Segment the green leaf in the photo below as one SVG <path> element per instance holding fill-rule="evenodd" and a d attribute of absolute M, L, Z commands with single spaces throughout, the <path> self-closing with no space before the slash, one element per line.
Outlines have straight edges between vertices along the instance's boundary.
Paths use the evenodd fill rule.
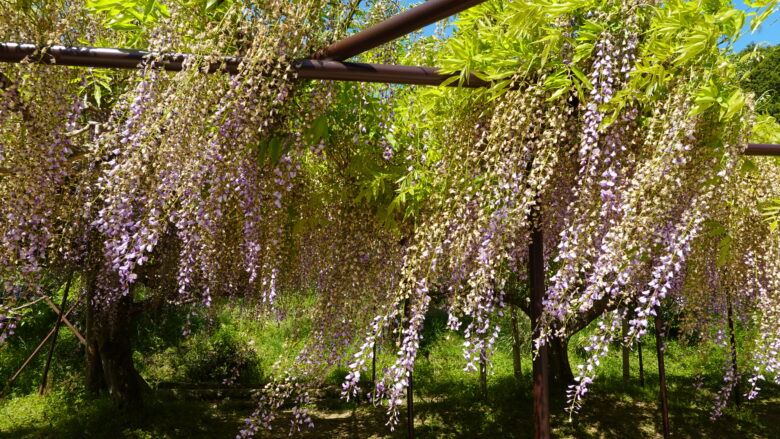
<path fill-rule="evenodd" d="M 755 31 L 763 22 L 767 18 L 777 10 L 778 6 L 778 0 L 774 0 L 766 3 L 766 9 L 757 16 L 750 21 L 750 25 L 751 31 Z M 759 4 L 757 2 L 753 4 Z"/>
<path fill-rule="evenodd" d="M 328 126 L 328 120 L 327 115 L 322 115 L 313 120 L 309 128 L 304 131 L 304 140 L 310 145 L 315 145 L 326 139 L 329 131 Z"/>
<path fill-rule="evenodd" d="M 754 161 L 753 161 L 749 159 L 744 159 L 742 164 L 740 170 L 742 173 L 749 174 L 757 171 L 759 169 L 758 168 Z"/>
<path fill-rule="evenodd" d="M 691 110 L 691 115 L 696 115 L 702 113 L 715 104 L 721 105 L 718 99 L 720 95 L 720 88 L 711 81 L 706 85 L 701 87 L 694 96 L 695 105 Z"/>
<path fill-rule="evenodd" d="M 94 87 L 94 98 L 98 107 L 101 107 L 101 99 L 102 97 L 101 86 L 97 85 L 95 86 Z"/>
<path fill-rule="evenodd" d="M 583 72 L 578 68 L 574 65 L 573 64 L 569 66 L 569 68 L 574 75 L 578 78 L 583 85 L 589 90 L 593 88 L 593 86 L 591 82 Z"/>
<path fill-rule="evenodd" d="M 723 237 L 720 241 L 718 245 L 718 253 L 717 266 L 723 266 L 727 263 L 730 256 L 731 239 L 728 235 Z"/>
<path fill-rule="evenodd" d="M 740 89 L 735 89 L 729 96 L 725 106 L 725 112 L 722 119 L 730 119 L 734 116 L 741 111 L 745 104 L 745 97 L 743 93 Z"/>
<path fill-rule="evenodd" d="M 280 138 L 274 138 L 269 142 L 268 149 L 268 157 L 272 164 L 277 164 L 279 161 L 283 153 L 283 144 Z"/>
<path fill-rule="evenodd" d="M 564 94 L 570 91 L 571 90 L 567 87 L 568 88 L 561 88 L 554 92 L 547 100 L 548 101 L 553 101 L 557 99 L 563 95 Z"/>
<path fill-rule="evenodd" d="M 707 236 L 717 236 L 722 235 L 726 233 L 726 229 L 720 222 L 711 220 L 704 221 L 706 233 L 704 234 Z"/>

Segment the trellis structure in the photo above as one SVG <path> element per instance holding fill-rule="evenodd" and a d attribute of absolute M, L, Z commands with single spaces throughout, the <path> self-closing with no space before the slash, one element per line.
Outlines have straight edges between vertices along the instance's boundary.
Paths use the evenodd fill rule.
<path fill-rule="evenodd" d="M 447 85 L 473 88 L 488 87 L 489 83 L 470 72 L 464 81 L 451 81 L 454 75 L 446 75 L 432 67 L 345 62 L 346 60 L 482 3 L 487 0 L 428 0 L 421 4 L 320 50 L 308 59 L 292 60 L 292 65 L 299 79 L 310 79 L 438 86 L 448 81 Z M 186 62 L 195 56 L 190 54 L 168 54 L 129 49 L 52 46 L 45 47 L 15 42 L 0 42 L 0 62 L 34 62 L 54 65 L 132 69 L 141 68 L 153 58 L 162 70 L 181 71 Z M 543 310 L 545 283 L 543 248 L 543 231 L 531 212 L 531 238 L 529 246 L 528 270 L 529 288 L 531 293 L 530 316 L 534 334 L 538 329 L 538 322 Z M 546 439 L 550 438 L 549 415 L 549 383 L 547 349 L 543 345 L 533 359 L 533 397 L 534 439 Z M 236 74 L 243 60 L 239 57 L 218 57 L 210 59 L 203 73 L 217 73 Z M 780 144 L 748 144 L 743 154 L 753 156 L 780 156 Z M 670 437 L 668 418 L 668 403 L 665 397 L 664 372 L 659 370 L 661 385 L 664 438 Z M 410 438 L 414 437 L 411 375 L 408 390 L 408 433 Z M 662 354 L 659 350 L 659 368 L 663 366 Z"/>

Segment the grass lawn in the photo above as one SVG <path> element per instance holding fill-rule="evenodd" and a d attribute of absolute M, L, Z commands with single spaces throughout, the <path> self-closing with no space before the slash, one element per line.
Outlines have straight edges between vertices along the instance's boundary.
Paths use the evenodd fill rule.
<path fill-rule="evenodd" d="M 105 395 L 89 398 L 81 388 L 79 346 L 65 333 L 56 357 L 53 375 L 54 388 L 43 397 L 34 392 L 41 366 L 36 364 L 23 374 L 10 396 L 0 400 L 0 439 L 49 438 L 233 438 L 255 406 L 252 400 L 237 393 L 224 399 L 169 391 L 161 383 L 219 383 L 219 378 L 234 366 L 242 369 L 237 388 L 260 388 L 275 365 L 289 364 L 307 336 L 306 298 L 288 305 L 286 320 L 262 321 L 252 318 L 242 304 L 219 304 L 213 314 L 197 323 L 194 335 L 183 339 L 180 334 L 181 314 L 145 316 L 138 328 L 136 364 L 146 379 L 159 389 L 149 395 L 145 408 L 136 412 L 119 412 Z M 488 381 L 487 398 L 479 397 L 477 374 L 463 372 L 462 334 L 445 331 L 441 316 L 433 314 L 426 324 L 425 339 L 415 368 L 415 429 L 417 438 L 532 438 L 530 387 L 530 351 L 523 351 L 523 379 L 514 379 L 509 335 L 500 336 Z M 730 405 L 716 422 L 709 419 L 724 357 L 712 346 L 669 340 L 667 362 L 673 438 L 757 438 L 780 439 L 780 388 L 767 384 L 757 400 L 744 403 L 739 409 Z M 648 342 L 644 349 L 646 386 L 639 386 L 637 352 L 631 353 L 632 379 L 624 385 L 618 349 L 603 361 L 601 371 L 580 412 L 568 417 L 562 391 L 553 394 L 552 421 L 553 438 L 657 438 L 661 420 L 658 409 L 656 364 L 653 344 Z M 301 432 L 300 438 L 404 438 L 407 430 L 404 416 L 394 432 L 387 427 L 385 408 L 339 400 L 338 387 L 346 369 L 336 367 L 313 405 L 315 429 Z M 34 321 L 20 330 L 19 339 L 0 351 L 0 379 L 5 379 L 41 330 Z M 288 409 L 276 421 L 272 432 L 264 432 L 258 437 L 287 438 L 292 414 Z M 573 338 L 569 346 L 572 368 L 584 359 L 582 345 L 588 331 Z M 390 341 L 380 349 L 380 360 L 389 360 L 394 349 Z M 527 321 L 521 332 L 528 334 Z"/>

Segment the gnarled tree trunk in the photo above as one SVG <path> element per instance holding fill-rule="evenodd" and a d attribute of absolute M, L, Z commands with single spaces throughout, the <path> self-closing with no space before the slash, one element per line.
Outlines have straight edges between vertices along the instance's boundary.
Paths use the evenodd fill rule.
<path fill-rule="evenodd" d="M 88 391 L 95 393 L 105 389 L 119 408 L 126 409 L 133 409 L 141 407 L 143 402 L 143 394 L 149 387 L 135 368 L 132 357 L 132 347 L 130 342 L 132 299 L 130 295 L 114 298 L 109 301 L 96 300 L 96 275 L 89 275 L 87 286 L 87 314 L 86 387 Z"/>
<path fill-rule="evenodd" d="M 550 385 L 557 394 L 563 391 L 570 385 L 574 383 L 574 378 L 571 367 L 568 354 L 568 344 L 570 336 L 583 328 L 579 328 L 564 337 L 554 337 L 550 339 L 546 345 L 548 369 Z M 528 307 L 521 307 L 521 310 L 530 317 Z"/>
<path fill-rule="evenodd" d="M 574 378 L 569 361 L 568 350 L 568 343 L 569 339 L 556 337 L 551 339 L 548 345 L 548 358 L 550 373 L 549 377 L 552 388 L 559 393 L 568 388 L 568 386 L 574 383 Z"/>

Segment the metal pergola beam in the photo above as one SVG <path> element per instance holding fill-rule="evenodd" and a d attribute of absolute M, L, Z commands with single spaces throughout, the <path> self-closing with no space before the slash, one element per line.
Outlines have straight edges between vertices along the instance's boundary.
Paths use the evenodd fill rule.
<path fill-rule="evenodd" d="M 419 5 L 335 43 L 317 52 L 312 58 L 317 59 L 342 61 L 353 57 L 448 17 L 486 1 L 487 0 L 427 0 Z"/>
<path fill-rule="evenodd" d="M 437 86 L 450 79 L 454 75 L 446 75 L 439 73 L 439 69 L 430 67 L 359 63 L 351 63 L 335 61 L 301 60 L 293 63 L 299 78 L 312 79 L 388 83 Z M 489 84 L 472 74 L 461 86 L 472 88 L 484 87 Z M 450 85 L 457 86 L 459 81 L 454 81 Z"/>
<path fill-rule="evenodd" d="M 165 54 L 161 55 L 146 51 L 110 48 L 52 46 L 44 48 L 31 44 L 7 43 L 0 43 L 0 62 L 17 63 L 27 59 L 33 62 L 57 65 L 106 68 L 138 69 L 150 59 L 160 59 L 160 68 L 169 71 L 181 71 L 184 64 L 192 55 L 186 54 Z M 300 79 L 312 79 L 438 86 L 453 76 L 441 74 L 438 69 L 429 67 L 358 63 L 351 63 L 323 60 L 299 60 L 292 64 Z M 204 72 L 237 74 L 243 59 L 236 57 L 221 57 L 216 61 L 212 61 Z M 753 156 L 780 156 L 780 144 L 749 144 L 743 154 Z M 486 87 L 489 83 L 472 74 L 461 86 L 473 88 Z M 450 85 L 459 85 L 457 80 Z"/>
<path fill-rule="evenodd" d="M 749 143 L 746 149 L 743 153 L 744 155 L 755 156 L 780 156 L 780 145 L 776 144 L 759 144 Z"/>
<path fill-rule="evenodd" d="M 20 62 L 25 59 L 40 63 L 69 66 L 108 68 L 135 69 L 143 67 L 150 59 L 155 59 L 163 70 L 172 71 L 181 71 L 184 64 L 194 55 L 186 54 L 159 54 L 147 51 L 111 48 L 53 46 L 42 48 L 32 44 L 0 43 L 0 62 Z M 438 69 L 429 67 L 359 63 L 347 63 L 325 60 L 299 60 L 292 63 L 300 79 L 312 79 L 427 85 L 439 85 L 453 76 L 440 74 Z M 202 70 L 208 73 L 222 73 L 237 74 L 243 59 L 238 57 L 220 57 Z M 489 84 L 472 74 L 461 86 L 467 87 L 483 87 Z M 458 85 L 456 80 L 452 85 Z"/>

